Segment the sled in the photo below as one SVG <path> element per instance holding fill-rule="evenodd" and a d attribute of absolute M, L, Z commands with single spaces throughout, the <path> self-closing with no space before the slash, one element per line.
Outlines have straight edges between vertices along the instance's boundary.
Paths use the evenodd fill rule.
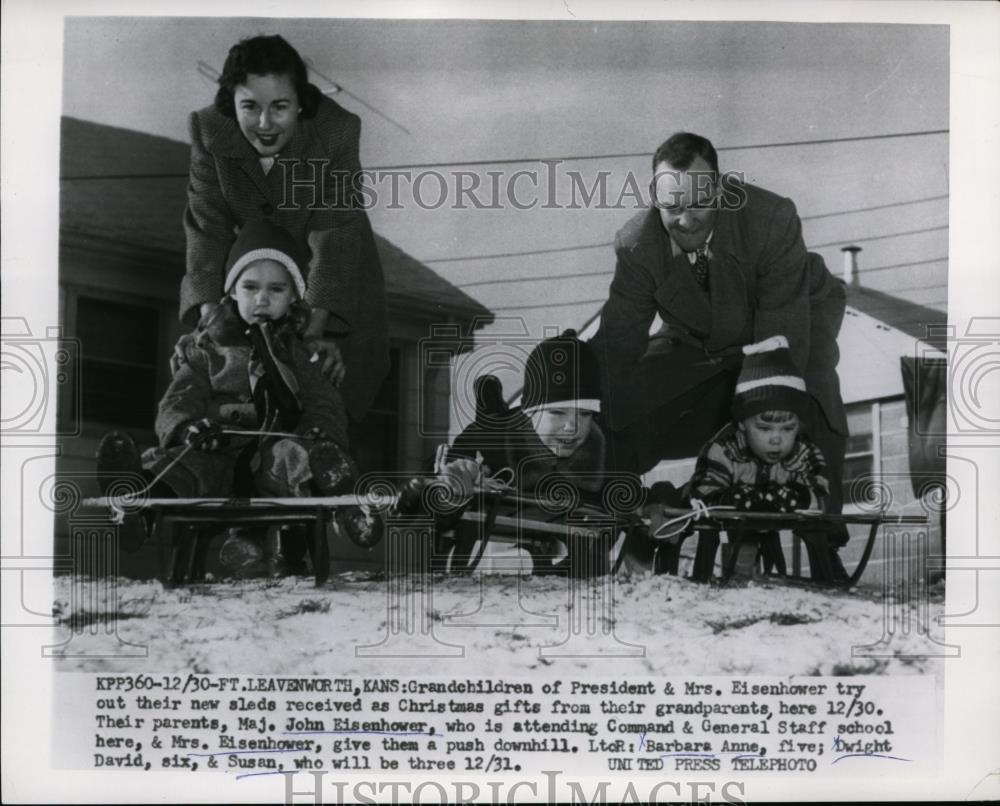
<path fill-rule="evenodd" d="M 466 511 L 453 529 L 439 537 L 439 552 L 444 558 L 443 571 L 471 573 L 479 569 L 488 545 L 499 543 L 526 551 L 531 559 L 533 575 L 566 574 L 577 577 L 590 577 L 618 571 L 624 560 L 629 533 L 639 522 L 637 518 L 621 519 L 592 505 L 578 504 L 569 512 L 553 502 L 516 494 L 483 492 L 479 508 Z"/>
<path fill-rule="evenodd" d="M 695 560 L 694 577 L 706 580 L 713 575 L 715 563 L 715 546 L 705 544 L 714 538 L 711 533 L 726 532 L 731 548 L 724 556 L 722 567 L 722 582 L 727 582 L 733 577 L 741 544 L 747 531 L 755 532 L 793 530 L 816 550 L 811 553 L 812 559 L 820 562 L 816 578 L 845 589 L 853 588 L 863 575 L 871 556 L 880 527 L 887 525 L 928 526 L 927 516 L 897 515 L 885 512 L 857 514 L 829 514 L 812 511 L 800 511 L 784 514 L 714 509 L 710 513 L 690 522 L 690 530 L 666 541 L 674 543 L 676 552 L 690 531 L 699 532 L 699 549 Z M 869 527 L 866 541 L 860 558 L 855 568 L 845 579 L 836 580 L 828 559 L 827 529 L 838 524 L 861 524 Z M 693 514 L 688 510 L 663 507 L 663 515 L 668 518 L 682 518 Z M 801 580 L 799 559 L 796 555 L 793 559 L 792 579 Z"/>
<path fill-rule="evenodd" d="M 336 497 L 270 498 L 234 498 L 146 499 L 129 507 L 129 512 L 146 513 L 151 517 L 152 525 L 148 538 L 156 545 L 159 556 L 160 581 L 167 587 L 203 581 L 211 542 L 216 536 L 225 534 L 232 527 L 261 527 L 303 525 L 310 531 L 307 546 L 317 586 L 323 585 L 329 577 L 330 555 L 327 539 L 327 527 L 336 511 L 343 507 L 386 507 L 395 501 L 394 497 L 379 498 L 345 495 Z M 113 514 L 122 511 L 122 501 L 102 497 L 86 499 L 82 502 L 85 507 L 94 507 Z"/>

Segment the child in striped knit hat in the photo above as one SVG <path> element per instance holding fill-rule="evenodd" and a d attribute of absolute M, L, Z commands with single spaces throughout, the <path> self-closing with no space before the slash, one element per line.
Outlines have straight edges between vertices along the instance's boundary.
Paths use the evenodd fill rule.
<path fill-rule="evenodd" d="M 785 513 L 801 510 L 824 510 L 829 492 L 825 459 L 819 449 L 802 434 L 802 424 L 808 417 L 809 401 L 804 380 L 793 364 L 785 336 L 777 336 L 744 347 L 745 360 L 736 387 L 732 409 L 733 421 L 721 429 L 700 452 L 694 473 L 686 488 L 688 496 L 707 505 L 730 505 L 741 511 Z M 774 532 L 745 532 L 736 566 L 736 575 L 753 576 L 757 568 L 759 551 L 767 571 L 774 567 L 783 575 L 785 567 L 778 534 Z M 709 551 L 714 558 L 718 538 L 703 534 L 698 549 L 699 555 Z M 706 568 L 705 562 L 696 560 L 696 568 Z"/>

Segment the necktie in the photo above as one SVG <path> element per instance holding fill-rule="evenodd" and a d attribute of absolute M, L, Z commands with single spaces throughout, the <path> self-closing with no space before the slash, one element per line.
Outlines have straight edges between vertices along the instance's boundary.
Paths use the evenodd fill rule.
<path fill-rule="evenodd" d="M 695 278 L 702 290 L 709 292 L 709 261 L 707 255 L 707 245 L 704 245 L 695 252 L 695 260 L 691 267 Z"/>

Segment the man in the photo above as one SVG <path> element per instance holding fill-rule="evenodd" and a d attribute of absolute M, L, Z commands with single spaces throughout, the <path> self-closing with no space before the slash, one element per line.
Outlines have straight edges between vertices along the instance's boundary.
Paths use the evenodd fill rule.
<path fill-rule="evenodd" d="M 653 156 L 653 205 L 630 220 L 616 235 L 617 266 L 594 345 L 602 368 L 603 410 L 611 430 L 612 466 L 621 471 L 646 472 L 663 459 L 692 457 L 730 419 L 730 405 L 741 365 L 743 346 L 778 334 L 787 337 L 793 361 L 804 377 L 810 397 L 808 432 L 827 459 L 831 484 L 831 512 L 839 512 L 842 502 L 841 483 L 847 428 L 836 369 L 839 354 L 836 342 L 846 303 L 843 286 L 831 276 L 819 256 L 807 252 L 801 236 L 801 224 L 792 201 L 719 172 L 716 150 L 706 138 L 681 131 L 664 142 Z M 846 529 L 830 538 L 836 546 L 847 541 Z M 664 324 L 650 337 L 650 328 L 657 313 Z"/>

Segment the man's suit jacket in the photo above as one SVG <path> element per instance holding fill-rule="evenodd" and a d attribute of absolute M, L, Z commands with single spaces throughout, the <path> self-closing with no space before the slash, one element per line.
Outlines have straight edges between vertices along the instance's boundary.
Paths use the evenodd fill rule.
<path fill-rule="evenodd" d="M 222 298 L 226 256 L 240 227 L 250 220 L 267 219 L 289 231 L 305 254 L 309 254 L 306 301 L 313 307 L 329 310 L 328 333 L 337 336 L 348 371 L 341 391 L 352 419 L 359 420 L 369 408 L 389 368 L 388 331 L 383 272 L 368 218 L 361 206 L 358 192 L 360 119 L 325 97 L 314 119 L 300 119 L 293 138 L 266 175 L 260 166 L 259 156 L 241 134 L 237 122 L 211 107 L 192 113 L 189 124 L 192 146 L 187 208 L 184 219 L 187 242 L 187 272 L 181 284 L 180 319 L 191 326 L 198 322 L 198 305 Z"/>
<path fill-rule="evenodd" d="M 832 277 L 819 256 L 807 253 L 801 234 L 801 224 L 792 201 L 760 188 L 729 182 L 729 198 L 741 198 L 743 203 L 718 212 L 710 246 L 711 295 L 706 296 L 699 288 L 684 254 L 674 257 L 656 207 L 638 213 L 616 235 L 617 266 L 594 345 L 603 371 L 606 414 L 613 429 L 620 429 L 723 369 L 738 364 L 742 346 L 779 334 L 787 337 L 795 364 L 803 373 L 810 393 L 818 400 L 833 430 L 848 433 L 835 367 L 839 358 L 836 339 L 844 313 L 843 285 Z M 665 324 L 652 338 L 648 331 L 657 313 Z"/>

